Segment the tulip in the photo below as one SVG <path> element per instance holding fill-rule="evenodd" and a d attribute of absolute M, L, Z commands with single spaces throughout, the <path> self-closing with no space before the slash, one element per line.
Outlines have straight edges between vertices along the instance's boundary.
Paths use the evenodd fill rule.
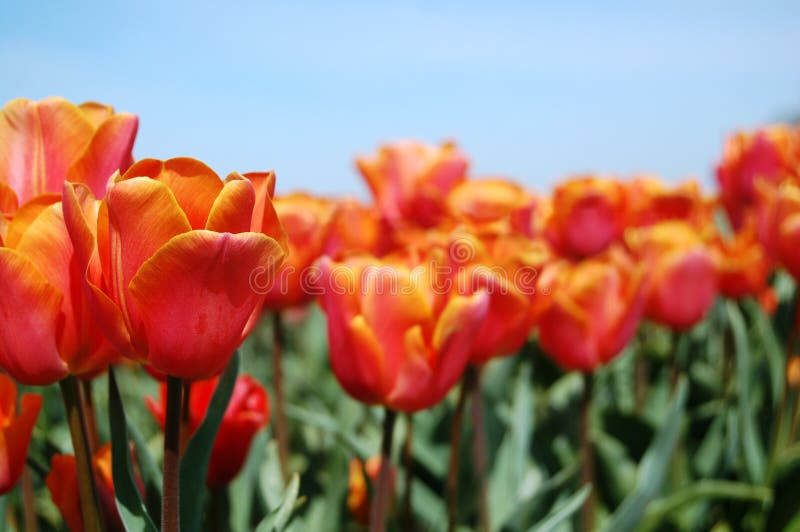
<path fill-rule="evenodd" d="M 416 225 L 427 228 L 437 226 L 447 213 L 446 198 L 449 191 L 466 179 L 468 161 L 453 143 L 447 142 L 438 147 L 412 141 L 401 141 L 381 147 L 374 157 L 361 157 L 356 160 L 357 167 L 366 181 L 383 216 L 394 226 Z"/>
<path fill-rule="evenodd" d="M 300 305 L 308 302 L 314 297 L 309 293 L 307 276 L 311 265 L 322 255 L 324 245 L 329 233 L 335 208 L 335 204 L 325 199 L 317 198 L 304 193 L 295 193 L 289 195 L 275 198 L 274 205 L 279 220 L 286 231 L 288 246 L 288 256 L 277 273 L 275 281 L 266 296 L 265 307 L 273 309 L 280 309 Z"/>
<path fill-rule="evenodd" d="M 694 181 L 689 181 L 673 187 L 668 187 L 655 177 L 647 176 L 639 176 L 628 185 L 629 219 L 628 226 L 646 226 L 669 220 L 681 220 L 696 226 L 707 224 L 711 220 L 713 212 L 713 202 L 703 197 L 698 183 Z"/>
<path fill-rule="evenodd" d="M 255 434 L 269 422 L 269 402 L 266 392 L 262 386 L 250 376 L 245 375 L 237 378 L 232 395 L 225 412 L 212 449 L 206 483 L 209 488 L 224 486 L 231 482 L 240 472 L 249 451 L 250 445 Z M 196 382 L 192 384 L 189 402 L 188 425 L 188 435 L 193 435 L 204 419 L 218 380 L 218 378 Z M 160 402 L 145 397 L 146 405 L 161 427 L 164 427 L 166 412 L 165 408 L 167 389 L 166 384 L 161 383 Z"/>
<path fill-rule="evenodd" d="M 629 246 L 637 257 L 644 261 L 648 269 L 646 315 L 649 319 L 677 330 L 687 329 L 700 321 L 711 307 L 717 294 L 717 278 L 716 265 L 713 253 L 697 230 L 684 222 L 668 221 L 650 227 L 631 230 L 626 237 Z"/>
<path fill-rule="evenodd" d="M 316 287 L 321 296 L 321 304 L 327 316 L 331 364 L 334 374 L 345 391 L 357 400 L 370 404 L 380 404 L 391 410 L 412 412 L 427 408 L 439 402 L 459 379 L 469 359 L 474 332 L 486 315 L 489 301 L 486 292 L 482 290 L 470 296 L 452 295 L 432 285 L 433 271 L 429 265 L 421 264 L 413 268 L 398 261 L 381 260 L 365 256 L 351 258 L 337 264 L 325 257 L 319 262 L 320 274 Z"/>
<path fill-rule="evenodd" d="M 28 393 L 22 395 L 20 399 L 20 408 L 17 407 L 17 392 L 15 383 L 6 375 L 0 373 L 0 495 L 8 493 L 15 485 L 22 474 L 27 458 L 28 449 L 33 429 L 42 406 L 42 396 Z"/>
<path fill-rule="evenodd" d="M 346 502 L 348 510 L 353 519 L 360 524 L 365 526 L 369 523 L 370 507 L 370 502 L 368 494 L 368 480 L 372 485 L 377 482 L 381 465 L 381 455 L 374 455 L 364 462 L 357 458 L 351 459 L 349 463 L 348 488 L 348 493 Z M 390 474 L 391 498 L 395 495 L 394 490 L 396 475 L 395 469 L 391 466 Z"/>
<path fill-rule="evenodd" d="M 557 251 L 564 256 L 575 258 L 582 258 L 601 253 L 622 237 L 626 216 L 626 194 L 623 185 L 611 179 L 588 176 L 572 179 L 555 188 L 552 201 L 552 209 L 546 222 L 545 235 Z"/>
<path fill-rule="evenodd" d="M 499 225 L 499 229 L 510 229 L 513 220 L 520 219 L 525 216 L 530 216 L 529 210 L 535 209 L 535 199 L 520 186 L 504 179 L 467 180 L 451 190 L 447 198 L 447 203 L 450 214 L 458 221 L 476 226 L 483 226 L 493 224 Z"/>
<path fill-rule="evenodd" d="M 60 512 L 70 531 L 75 532 L 80 532 L 84 530 L 84 526 L 78 492 L 78 469 L 74 455 L 58 454 L 52 457 L 50 471 L 44 480 L 52 500 Z M 112 474 L 112 457 L 111 444 L 107 443 L 94 454 L 92 462 L 94 478 L 107 529 L 111 531 L 124 531 L 125 529 L 118 512 L 115 499 L 115 491 Z M 143 484 L 137 474 L 136 480 L 140 492 L 144 490 Z"/>
<path fill-rule="evenodd" d="M 719 292 L 725 296 L 735 299 L 747 296 L 757 296 L 763 293 L 768 287 L 767 283 L 772 264 L 758 238 L 754 222 L 744 224 L 740 230 L 729 239 L 725 239 L 720 236 L 714 240 L 714 249 L 717 265 Z"/>
<path fill-rule="evenodd" d="M 591 371 L 614 358 L 627 344 L 634 334 L 643 312 L 644 302 L 644 269 L 618 248 L 612 248 L 608 253 L 576 263 L 560 261 L 545 268 L 539 280 L 538 289 L 548 299 L 539 321 L 539 343 L 544 350 L 565 369 Z"/>
<path fill-rule="evenodd" d="M 354 199 L 338 200 L 331 222 L 323 250 L 324 254 L 336 259 L 342 258 L 354 253 L 367 253 L 377 256 L 383 255 L 391 250 L 396 244 L 393 240 L 391 232 L 385 220 L 381 218 L 377 209 L 371 206 L 366 206 Z"/>
<path fill-rule="evenodd" d="M 233 172 L 223 183 L 211 169 L 195 159 L 181 158 L 162 161 L 150 159 L 139 161 L 122 176 L 117 175 L 110 181 L 106 198 L 98 204 L 86 187 L 66 183 L 63 196 L 65 220 L 82 270 L 90 310 L 108 338 L 122 354 L 151 366 L 154 370 L 178 378 L 193 380 L 210 378 L 220 373 L 254 324 L 265 298 L 256 285 L 278 269 L 285 253 L 279 242 L 284 237 L 269 196 L 269 175 L 252 174 L 250 179 Z"/>
<path fill-rule="evenodd" d="M 746 212 L 753 206 L 756 200 L 755 181 L 762 180 L 772 183 L 778 183 L 786 178 L 796 179 L 800 178 L 800 132 L 794 127 L 783 125 L 776 125 L 749 132 L 737 132 L 726 139 L 722 160 L 716 168 L 717 179 L 720 186 L 720 201 L 725 208 L 733 226 L 737 228 L 743 223 Z"/>
<path fill-rule="evenodd" d="M 0 329 L 0 366 L 19 382 L 30 385 L 48 385 L 72 375 L 88 378 L 105 369 L 117 356 L 88 311 L 87 303 L 80 288 L 84 272 L 79 268 L 65 223 L 62 207 L 57 196 L 43 195 L 35 198 L 20 208 L 9 224 L 4 244 L 0 249 L 0 286 L 4 286 L 4 294 L 0 301 L 0 313 L 3 325 Z"/>
<path fill-rule="evenodd" d="M 42 193 L 60 194 L 65 180 L 87 184 L 98 197 L 103 196 L 108 178 L 117 170 L 124 172 L 133 163 L 132 148 L 138 128 L 138 117 L 128 113 L 115 113 L 113 107 L 92 102 L 77 106 L 61 98 L 51 97 L 37 102 L 21 99 L 9 101 L 0 112 L 0 212 L 14 212 L 17 205 L 23 205 Z M 8 189 L 15 191 L 16 199 L 10 199 Z"/>
<path fill-rule="evenodd" d="M 784 266 L 795 279 L 800 279 L 800 184 L 794 181 L 787 180 L 777 185 L 773 185 L 763 182 L 757 183 L 757 227 L 759 238 L 769 257 Z"/>

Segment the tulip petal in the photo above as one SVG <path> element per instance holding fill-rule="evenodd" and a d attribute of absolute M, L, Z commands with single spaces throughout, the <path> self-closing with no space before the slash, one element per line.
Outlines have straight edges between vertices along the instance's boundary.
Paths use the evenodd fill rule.
<path fill-rule="evenodd" d="M 6 427 L 2 431 L 0 438 L 0 495 L 8 492 L 16 483 L 23 471 L 25 465 L 32 432 L 42 406 L 42 396 L 34 394 L 24 394 L 20 400 L 21 408 L 17 417 Z"/>
<path fill-rule="evenodd" d="M 256 201 L 252 212 L 251 231 L 256 232 L 261 232 L 268 235 L 277 240 L 282 249 L 288 250 L 287 236 L 279 219 L 272 201 L 274 195 L 275 183 L 276 178 L 274 172 L 252 173 L 248 173 L 244 175 L 253 184 L 256 195 Z"/>
<path fill-rule="evenodd" d="M 208 217 L 205 228 L 211 231 L 221 232 L 240 233 L 250 231 L 252 214 L 256 199 L 254 188 L 250 181 L 240 177 L 229 177 L 226 181 L 222 190 L 215 200 Z"/>
<path fill-rule="evenodd" d="M 216 199 L 223 187 L 223 183 L 217 174 L 205 164 L 195 159 L 183 157 L 161 161 L 153 159 L 145 159 L 137 162 L 125 172 L 123 179 L 145 176 L 162 183 L 169 188 L 189 221 L 192 229 L 205 229 L 209 214 Z"/>
<path fill-rule="evenodd" d="M 241 344 L 244 327 L 261 297 L 249 286 L 252 272 L 272 258 L 282 255 L 282 250 L 273 239 L 257 233 L 229 234 L 198 230 L 176 236 L 144 263 L 130 283 L 129 291 L 136 306 L 140 308 L 148 345 L 148 361 L 157 370 L 173 376 L 190 379 L 208 378 L 221 372 L 235 349 Z"/>
<path fill-rule="evenodd" d="M 138 116 L 127 113 L 119 113 L 108 119 L 100 125 L 83 153 L 71 167 L 67 173 L 67 181 L 87 183 L 97 198 L 101 198 L 105 195 L 107 180 L 116 171 L 125 172 L 133 162 L 132 151 L 138 128 Z"/>
<path fill-rule="evenodd" d="M 18 199 L 13 189 L 7 185 L 0 181 L 0 215 L 5 214 L 12 214 L 16 212 L 18 208 Z"/>
<path fill-rule="evenodd" d="M 5 290 L 0 300 L 0 355 L 0 364 L 16 381 L 31 385 L 45 385 L 53 383 L 67 374 L 67 367 L 60 358 L 57 341 L 64 322 L 61 310 L 63 295 L 49 283 L 32 262 L 15 250 L 0 247 L 0 285 Z"/>
<path fill-rule="evenodd" d="M 21 237 L 35 219 L 49 206 L 61 200 L 60 196 L 53 194 L 42 194 L 21 206 L 9 223 L 5 240 L 5 246 L 15 248 Z"/>
<path fill-rule="evenodd" d="M 37 103 L 22 99 L 10 101 L 0 112 L 0 137 L 3 141 L 0 145 L 0 181 L 7 184 L 16 191 L 20 202 L 24 203 L 39 194 L 47 192 L 54 193 L 60 192 L 70 164 L 79 157 L 93 134 L 92 124 L 78 107 L 60 98 L 47 98 Z"/>
<path fill-rule="evenodd" d="M 436 393 L 430 382 L 433 376 L 433 369 L 430 365 L 430 355 L 426 346 L 421 327 L 416 325 L 406 332 L 404 343 L 405 356 L 391 392 L 385 401 L 386 406 L 395 410 L 407 412 L 413 412 L 431 405 L 430 397 L 435 397 Z"/>
<path fill-rule="evenodd" d="M 105 121 L 114 115 L 114 107 L 110 105 L 104 104 L 97 102 L 89 101 L 91 102 L 84 102 L 78 106 L 80 109 L 95 128 L 99 128 Z"/>

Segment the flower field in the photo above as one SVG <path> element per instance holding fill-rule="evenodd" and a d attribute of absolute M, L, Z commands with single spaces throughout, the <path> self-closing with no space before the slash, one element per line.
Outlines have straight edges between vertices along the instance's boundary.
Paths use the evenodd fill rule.
<path fill-rule="evenodd" d="M 593 531 L 800 530 L 800 366 L 797 280 L 800 276 L 800 127 L 784 123 L 731 132 L 719 150 L 713 190 L 694 179 L 671 183 L 650 175 L 565 175 L 552 190 L 534 192 L 512 178 L 476 175 L 456 142 L 393 141 L 355 158 L 354 170 L 363 178 L 365 200 L 302 192 L 281 179 L 281 169 L 211 168 L 196 158 L 152 159 L 135 148 L 139 117 L 96 102 L 77 104 L 55 97 L 7 102 L 0 112 L 0 514 L 0 530 L 143 531 L 351 531 L 364 530 Z"/>

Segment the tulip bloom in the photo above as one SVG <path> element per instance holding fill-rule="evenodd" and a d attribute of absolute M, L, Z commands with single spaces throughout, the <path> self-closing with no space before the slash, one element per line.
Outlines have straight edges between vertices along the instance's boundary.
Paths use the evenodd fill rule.
<path fill-rule="evenodd" d="M 627 344 L 633 336 L 642 315 L 644 303 L 643 281 L 644 271 L 619 249 L 613 248 L 606 254 L 575 263 L 560 261 L 545 268 L 539 281 L 539 289 L 546 304 L 539 321 L 539 342 L 544 351 L 563 367 L 572 370 L 592 371 L 615 357 Z"/>
<path fill-rule="evenodd" d="M 773 185 L 763 182 L 757 184 L 758 199 L 757 206 L 757 222 L 759 238 L 769 256 L 784 266 L 795 279 L 800 279 L 800 184 L 794 181 L 787 180 L 777 185 Z"/>
<path fill-rule="evenodd" d="M 699 322 L 711 307 L 717 294 L 717 272 L 713 253 L 695 229 L 683 222 L 671 221 L 644 228 L 631 230 L 626 237 L 629 246 L 637 256 L 645 262 L 648 272 L 646 316 L 656 322 L 679 330 L 688 328 Z"/>
<path fill-rule="evenodd" d="M 322 254 L 324 245 L 329 233 L 335 208 L 335 204 L 325 199 L 314 197 L 304 193 L 296 193 L 275 198 L 274 205 L 279 220 L 286 231 L 288 247 L 288 255 L 277 273 L 273 284 L 266 295 L 265 306 L 271 309 L 279 309 L 296 306 L 309 302 L 313 297 L 308 287 L 310 283 L 307 279 L 309 268 Z"/>
<path fill-rule="evenodd" d="M 195 159 L 180 158 L 163 161 L 149 159 L 138 162 L 123 175 L 111 179 L 106 197 L 99 205 L 85 187 L 67 183 L 64 190 L 64 215 L 84 276 L 90 309 L 107 336 L 123 355 L 141 361 L 159 372 L 188 380 L 208 379 L 220 373 L 255 322 L 264 301 L 255 284 L 279 267 L 285 253 L 278 241 L 284 237 L 269 195 L 269 174 L 252 174 L 250 178 L 233 173 L 223 183 L 211 169 Z"/>
<path fill-rule="evenodd" d="M 427 408 L 439 402 L 459 379 L 469 359 L 474 332 L 485 317 L 489 300 L 484 290 L 470 296 L 452 295 L 434 286 L 432 270 L 424 265 L 413 268 L 396 261 L 380 260 L 367 256 L 350 258 L 337 264 L 325 257 L 319 263 L 321 273 L 317 285 L 323 309 L 326 313 L 331 363 L 334 374 L 346 392 L 356 399 L 369 404 L 379 404 L 394 410 L 412 412 Z"/>
<path fill-rule="evenodd" d="M 443 219 L 447 212 L 446 197 L 449 191 L 466 179 L 468 161 L 453 143 L 447 142 L 438 147 L 412 141 L 403 141 L 381 147 L 375 156 L 358 158 L 355 163 L 369 187 L 383 216 L 394 226 L 416 225 L 427 228 L 435 226 Z"/>
<path fill-rule="evenodd" d="M 269 401 L 265 390 L 259 383 L 249 376 L 245 375 L 237 378 L 232 395 L 227 407 L 213 446 L 205 485 L 211 488 L 227 485 L 238 475 L 248 454 L 252 439 L 259 430 L 267 425 L 269 418 Z M 195 432 L 204 419 L 218 380 L 218 378 L 192 383 L 189 404 L 189 436 Z M 147 407 L 163 429 L 166 415 L 166 384 L 161 383 L 160 402 L 145 397 Z"/>
<path fill-rule="evenodd" d="M 21 409 L 17 409 L 17 392 L 15 383 L 6 375 L 0 373 L 0 495 L 6 494 L 15 486 L 23 471 L 27 458 L 28 449 L 33 429 L 42 406 L 42 396 L 28 393 L 22 395 L 20 402 Z"/>
<path fill-rule="evenodd" d="M 715 239 L 713 249 L 715 253 L 717 265 L 719 290 L 724 296 L 735 299 L 747 296 L 758 296 L 768 288 L 767 281 L 772 268 L 772 262 L 758 239 L 754 223 L 747 223 L 730 239 L 725 239 L 720 236 Z"/>
<path fill-rule="evenodd" d="M 77 106 L 61 98 L 52 97 L 36 102 L 22 99 L 10 100 L 0 112 L 0 212 L 13 213 L 17 207 L 44 193 L 60 194 L 65 180 L 87 184 L 98 197 L 103 196 L 107 180 L 117 170 L 124 172 L 133 163 L 132 148 L 138 127 L 138 117 L 128 113 L 115 113 L 113 107 L 91 102 Z M 9 190 L 15 193 L 13 199 Z"/>
<path fill-rule="evenodd" d="M 43 195 L 25 204 L 16 214 L 9 224 L 6 237 L 0 250 L 0 284 L 5 292 L 0 299 L 0 313 L 3 325 L 0 329 L 0 365 L 19 382 L 30 385 L 45 385 L 53 383 L 70 374 L 85 377 L 90 377 L 103 370 L 116 358 L 116 354 L 89 313 L 86 300 L 80 288 L 84 274 L 78 263 L 64 220 L 62 208 L 57 196 Z"/>
<path fill-rule="evenodd" d="M 755 184 L 758 179 L 773 183 L 778 183 L 786 178 L 800 179 L 800 132 L 794 127 L 783 125 L 777 125 L 750 132 L 738 132 L 730 136 L 725 143 L 723 157 L 716 170 L 717 178 L 720 188 L 720 199 L 728 214 L 732 224 L 736 229 L 743 223 L 745 214 L 754 205 L 756 198 Z"/>
<path fill-rule="evenodd" d="M 512 218 L 523 215 L 523 211 L 534 208 L 535 202 L 533 197 L 517 184 L 501 179 L 467 180 L 453 189 L 447 197 L 447 203 L 450 214 L 459 221 L 478 226 L 501 223 L 505 220 L 505 225 L 509 225 Z"/>
<path fill-rule="evenodd" d="M 636 227 L 652 225 L 663 221 L 674 220 L 681 220 L 696 226 L 707 224 L 711 220 L 713 212 L 713 202 L 703 197 L 698 183 L 694 181 L 689 181 L 674 187 L 667 187 L 658 179 L 648 176 L 640 176 L 632 181 L 628 187 L 629 217 L 628 225 Z"/>
<path fill-rule="evenodd" d="M 572 179 L 556 187 L 552 201 L 552 209 L 546 224 L 545 235 L 556 250 L 562 255 L 574 258 L 584 258 L 603 252 L 614 242 L 620 239 L 625 226 L 626 212 L 626 196 L 624 186 L 615 180 L 589 176 Z"/>
<path fill-rule="evenodd" d="M 342 258 L 353 253 L 368 253 L 379 257 L 391 250 L 394 245 L 390 229 L 375 207 L 364 205 L 354 199 L 344 199 L 337 202 L 323 250 L 324 254 L 337 259 Z"/>
<path fill-rule="evenodd" d="M 51 498 L 58 509 L 71 532 L 80 532 L 84 530 L 78 487 L 78 473 L 76 461 L 74 455 L 63 455 L 57 454 L 52 457 L 50 470 L 45 480 Z M 112 457 L 111 444 L 107 443 L 94 454 L 92 462 L 94 478 L 99 500 L 108 530 L 121 532 L 125 530 L 117 509 L 115 498 L 115 491 L 112 474 Z M 136 480 L 141 492 L 144 488 L 142 482 L 137 476 Z"/>

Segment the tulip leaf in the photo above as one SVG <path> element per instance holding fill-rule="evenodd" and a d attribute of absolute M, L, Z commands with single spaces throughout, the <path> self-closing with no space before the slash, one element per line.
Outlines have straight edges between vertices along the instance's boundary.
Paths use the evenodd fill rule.
<path fill-rule="evenodd" d="M 182 530 L 188 532 L 200 531 L 202 518 L 202 504 L 205 493 L 205 483 L 213 445 L 219 428 L 231 397 L 239 370 L 239 356 L 237 351 L 232 357 L 226 369 L 220 378 L 213 394 L 203 421 L 187 444 L 181 460 L 180 471 L 180 509 Z"/>
<path fill-rule="evenodd" d="M 258 525 L 256 532 L 266 532 L 281 531 L 285 529 L 290 519 L 298 501 L 299 485 L 299 475 L 295 472 L 291 478 L 289 483 L 284 492 L 280 504 L 268 515 Z"/>
<path fill-rule="evenodd" d="M 148 514 L 135 480 L 130 453 L 127 425 L 124 409 L 114 373 L 113 368 L 109 368 L 108 380 L 109 384 L 109 421 L 111 432 L 112 456 L 112 475 L 115 488 L 115 498 L 120 517 L 127 532 L 138 531 L 156 532 L 157 528 Z"/>
<path fill-rule="evenodd" d="M 752 375 L 751 356 L 745 322 L 739 309 L 735 302 L 729 301 L 727 305 L 729 322 L 732 330 L 736 355 L 736 376 L 738 392 L 738 409 L 744 455 L 747 471 L 751 481 L 758 483 L 763 482 L 765 471 L 765 457 L 752 408 L 752 397 L 750 391 L 750 380 Z"/>
<path fill-rule="evenodd" d="M 160 514 L 160 509 L 162 490 L 163 477 L 160 469 L 153 458 L 145 439 L 133 421 L 128 418 L 127 423 L 128 432 L 134 443 L 134 449 L 136 460 L 145 488 L 145 503 L 152 518 L 157 521 Z"/>
<path fill-rule="evenodd" d="M 585 485 L 570 497 L 555 507 L 551 513 L 547 515 L 544 519 L 537 523 L 528 530 L 531 532 L 551 532 L 559 529 L 568 522 L 576 512 L 578 512 L 591 491 L 591 486 Z"/>
<path fill-rule="evenodd" d="M 744 300 L 743 305 L 749 316 L 760 338 L 768 364 L 771 383 L 770 387 L 773 406 L 778 407 L 783 393 L 784 381 L 785 360 L 782 348 L 771 323 L 758 303 L 752 300 Z"/>
<path fill-rule="evenodd" d="M 676 445 L 684 416 L 684 411 L 688 393 L 687 381 L 685 377 L 681 377 L 674 394 L 674 398 L 660 427 L 639 465 L 636 484 L 633 490 L 623 501 L 606 523 L 605 530 L 614 531 L 625 531 L 634 530 L 644 514 L 648 504 L 656 498 L 665 479 L 673 451 Z"/>

